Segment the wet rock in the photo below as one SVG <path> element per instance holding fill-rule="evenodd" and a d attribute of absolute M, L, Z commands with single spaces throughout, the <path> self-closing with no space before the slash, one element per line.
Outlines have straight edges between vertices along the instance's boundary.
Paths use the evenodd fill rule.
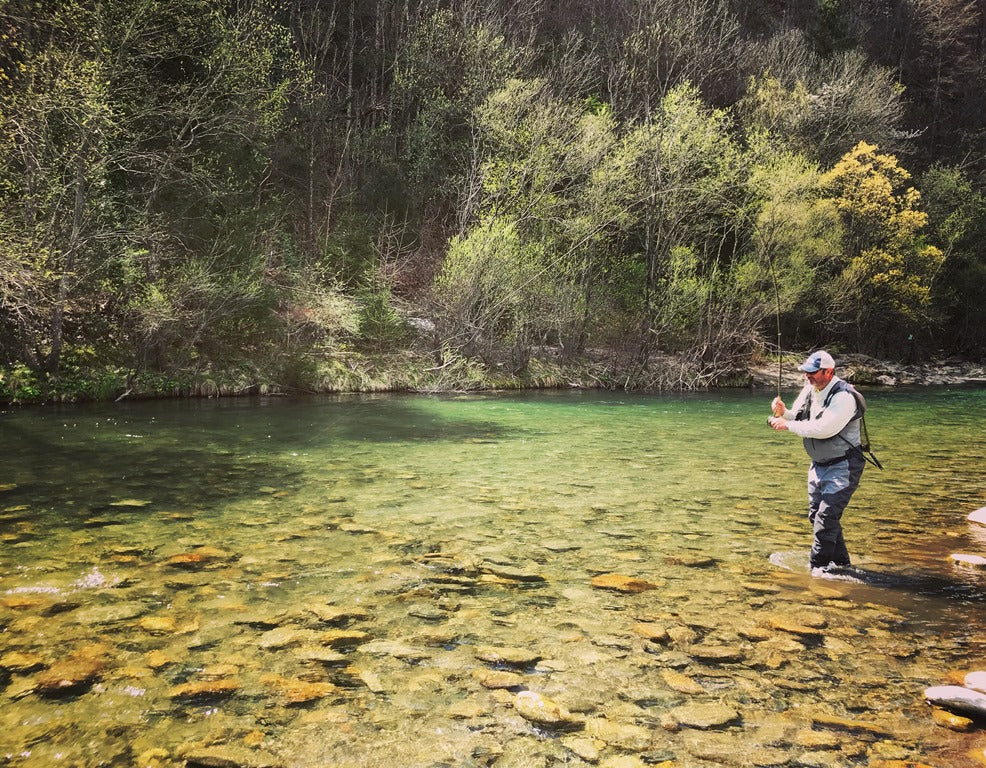
<path fill-rule="evenodd" d="M 745 582 L 740 585 L 745 589 L 756 594 L 778 594 L 782 592 L 782 588 L 775 584 L 771 584 L 756 582 Z"/>
<path fill-rule="evenodd" d="M 258 646 L 263 649 L 276 650 L 303 644 L 312 644 L 319 638 L 319 634 L 313 630 L 294 627 L 277 627 L 276 628 L 263 633 L 258 640 Z"/>
<path fill-rule="evenodd" d="M 704 730 L 722 727 L 738 721 L 740 716 L 737 711 L 725 705 L 717 703 L 691 703 L 671 709 L 669 716 L 672 721 L 680 726 Z"/>
<path fill-rule="evenodd" d="M 700 555 L 679 554 L 665 559 L 670 564 L 693 568 L 706 568 L 715 565 L 718 561 L 712 557 Z"/>
<path fill-rule="evenodd" d="M 368 633 L 356 630 L 330 630 L 319 635 L 319 639 L 322 644 L 332 648 L 345 648 L 358 646 L 368 641 L 371 637 Z"/>
<path fill-rule="evenodd" d="M 775 630 L 808 638 L 819 638 L 824 637 L 824 633 L 821 628 L 810 626 L 789 616 L 779 615 L 772 615 L 765 618 L 766 625 Z"/>
<path fill-rule="evenodd" d="M 175 632 L 176 627 L 176 622 L 172 617 L 154 616 L 142 617 L 138 622 L 138 626 L 142 629 L 152 634 L 163 634 Z"/>
<path fill-rule="evenodd" d="M 306 661 L 315 662 L 328 665 L 341 664 L 347 662 L 350 657 L 332 649 L 320 646 L 304 646 L 295 651 L 295 656 L 302 661 Z"/>
<path fill-rule="evenodd" d="M 593 577 L 590 582 L 593 587 L 600 589 L 604 589 L 627 593 L 639 593 L 659 588 L 659 584 L 654 583 L 641 579 L 618 573 L 607 573 Z"/>
<path fill-rule="evenodd" d="M 612 746 L 629 751 L 642 751 L 648 748 L 651 742 L 651 733 L 643 727 L 633 724 L 615 722 L 605 718 L 589 718 L 584 723 L 584 734 Z"/>
<path fill-rule="evenodd" d="M 181 553 L 172 556 L 165 562 L 167 566 L 188 570 L 195 570 L 219 567 L 235 559 L 235 554 L 210 546 L 202 546 L 189 552 Z"/>
<path fill-rule="evenodd" d="M 45 666 L 45 660 L 38 654 L 11 651 L 0 657 L 0 668 L 10 672 L 19 672 L 21 673 L 34 671 Z"/>
<path fill-rule="evenodd" d="M 350 623 L 369 620 L 372 616 L 368 611 L 357 607 L 343 608 L 327 605 L 311 605 L 306 607 L 306 610 L 321 622 L 335 626 L 346 626 Z"/>
<path fill-rule="evenodd" d="M 742 662 L 745 658 L 745 653 L 741 648 L 734 646 L 708 645 L 694 645 L 689 648 L 688 653 L 694 658 L 704 663 L 713 664 L 721 664 Z"/>
<path fill-rule="evenodd" d="M 986 693 L 959 686 L 936 686 L 928 688 L 924 691 L 924 697 L 929 703 L 952 712 L 980 717 L 986 717 Z"/>
<path fill-rule="evenodd" d="M 203 680 L 187 682 L 173 687 L 168 694 L 170 698 L 182 700 L 189 700 L 215 698 L 229 696 L 237 692 L 241 688 L 238 679 L 217 679 L 215 680 Z"/>
<path fill-rule="evenodd" d="M 147 665 L 153 669 L 158 669 L 172 663 L 177 661 L 173 656 L 162 650 L 154 650 L 146 654 L 145 659 Z"/>
<path fill-rule="evenodd" d="M 122 603 L 109 605 L 100 605 L 78 610 L 72 614 L 72 619 L 80 624 L 90 626 L 111 624 L 134 619 L 146 613 L 148 607 L 139 603 Z"/>
<path fill-rule="evenodd" d="M 889 737 L 893 734 L 888 728 L 873 722 L 856 720 L 823 714 L 814 714 L 811 721 L 815 727 L 839 730 L 879 737 Z"/>
<path fill-rule="evenodd" d="M 631 630 L 636 634 L 652 642 L 663 644 L 670 640 L 667 627 L 661 624 L 650 622 L 643 622 L 635 624 Z"/>
<path fill-rule="evenodd" d="M 631 755 L 619 755 L 606 758 L 600 764 L 600 768 L 648 768 L 647 764 L 639 757 Z"/>
<path fill-rule="evenodd" d="M 679 625 L 668 628 L 668 636 L 675 645 L 679 647 L 690 645 L 699 639 L 699 634 L 689 627 Z"/>
<path fill-rule="evenodd" d="M 539 653 L 523 648 L 507 647 L 480 646 L 475 649 L 474 656 L 481 661 L 493 664 L 501 664 L 516 667 L 527 667 L 537 663 L 542 657 Z"/>
<path fill-rule="evenodd" d="M 313 682 L 297 679 L 288 678 L 274 674 L 261 676 L 260 680 L 263 684 L 276 690 L 287 704 L 303 704 L 322 699 L 332 695 L 338 692 L 338 688 L 330 682 Z"/>
<path fill-rule="evenodd" d="M 868 764 L 867 768 L 936 768 L 923 762 L 904 759 L 891 759 L 871 758 Z"/>
<path fill-rule="evenodd" d="M 546 578 L 530 569 L 521 568 L 507 565 L 503 565 L 487 562 L 482 565 L 481 570 L 496 577 L 513 581 L 530 582 L 546 582 Z"/>
<path fill-rule="evenodd" d="M 596 744 L 590 739 L 582 737 L 572 736 L 560 739 L 564 747 L 583 760 L 590 763 L 597 763 L 600 756 L 600 751 Z"/>
<path fill-rule="evenodd" d="M 187 768 L 283 768 L 284 764 L 272 755 L 261 751 L 235 745 L 223 745 L 191 749 L 183 754 Z"/>
<path fill-rule="evenodd" d="M 514 672 L 483 669 L 473 671 L 473 677 L 484 687 L 490 689 L 508 689 L 518 687 L 522 687 L 526 680 L 520 675 Z"/>
<path fill-rule="evenodd" d="M 376 656 L 388 656 L 412 663 L 419 662 L 430 657 L 430 652 L 414 647 L 398 641 L 386 640 L 376 640 L 360 645 L 359 652 Z"/>
<path fill-rule="evenodd" d="M 78 649 L 64 659 L 57 661 L 37 675 L 34 682 L 38 693 L 48 696 L 76 693 L 91 686 L 101 675 L 106 666 L 105 656 L 110 651 L 106 645 L 96 644 Z"/>
<path fill-rule="evenodd" d="M 513 698 L 513 707 L 524 719 L 537 724 L 565 728 L 581 726 L 582 719 L 555 702 L 533 691 L 522 691 Z"/>
<path fill-rule="evenodd" d="M 955 714 L 939 707 L 933 707 L 932 712 L 932 718 L 935 723 L 940 726 L 958 732 L 966 732 L 972 730 L 974 726 L 974 721 L 970 718 Z"/>
<path fill-rule="evenodd" d="M 702 685 L 689 676 L 671 669 L 662 669 L 661 676 L 670 689 L 680 693 L 692 695 L 704 693 L 705 691 Z"/>
<path fill-rule="evenodd" d="M 967 520 L 972 523 L 986 526 L 986 507 L 982 507 L 969 514 Z"/>

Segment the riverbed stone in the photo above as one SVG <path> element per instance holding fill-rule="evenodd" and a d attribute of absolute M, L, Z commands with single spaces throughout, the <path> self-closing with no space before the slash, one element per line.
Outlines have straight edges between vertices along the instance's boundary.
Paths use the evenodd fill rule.
<path fill-rule="evenodd" d="M 626 593 L 639 593 L 659 588 L 659 584 L 642 579 L 619 573 L 605 573 L 592 578 L 590 583 L 593 587 Z"/>
<path fill-rule="evenodd" d="M 632 626 L 632 633 L 640 636 L 649 641 L 661 644 L 667 643 L 670 639 L 666 625 L 653 622 L 640 622 Z"/>
<path fill-rule="evenodd" d="M 703 730 L 718 728 L 731 724 L 739 720 L 740 716 L 736 710 L 726 705 L 714 702 L 712 703 L 690 703 L 672 709 L 669 714 L 670 718 L 681 726 Z"/>
<path fill-rule="evenodd" d="M 53 696 L 77 692 L 90 686 L 100 678 L 106 667 L 106 657 L 109 652 L 108 646 L 101 644 L 92 644 L 78 649 L 63 659 L 57 661 L 36 676 L 35 683 L 39 694 Z"/>
<path fill-rule="evenodd" d="M 269 630 L 261 635 L 257 642 L 258 647 L 268 650 L 276 650 L 306 644 L 314 644 L 319 637 L 319 633 L 314 630 L 289 626 L 285 626 Z"/>
<path fill-rule="evenodd" d="M 936 706 L 932 708 L 932 718 L 935 723 L 940 726 L 958 732 L 967 732 L 974 729 L 974 721 L 970 718 L 956 714 L 945 709 Z"/>
<path fill-rule="evenodd" d="M 620 723 L 604 718 L 588 718 L 584 723 L 583 730 L 586 735 L 612 746 L 629 751 L 642 751 L 648 748 L 651 742 L 651 732 L 642 727 L 631 723 Z"/>
<path fill-rule="evenodd" d="M 38 654 L 15 651 L 11 651 L 0 657 L 0 668 L 12 672 L 17 672 L 21 673 L 35 671 L 45 666 L 45 659 Z"/>
<path fill-rule="evenodd" d="M 960 686 L 949 685 L 928 687 L 924 692 L 925 699 L 932 704 L 955 713 L 977 717 L 986 717 L 986 693 Z"/>
<path fill-rule="evenodd" d="M 168 694 L 170 698 L 182 700 L 191 700 L 207 698 L 215 698 L 229 696 L 237 692 L 241 687 L 238 679 L 231 678 L 225 679 L 197 680 L 183 683 L 171 688 Z"/>
<path fill-rule="evenodd" d="M 852 733 L 856 733 L 879 737 L 888 737 L 893 734 L 889 729 L 875 722 L 851 719 L 822 713 L 816 713 L 811 716 L 814 727 L 846 731 Z"/>
<path fill-rule="evenodd" d="M 287 704 L 303 704 L 325 698 L 338 692 L 338 688 L 330 682 L 312 682 L 299 679 L 289 678 L 274 674 L 270 674 L 260 677 L 260 682 L 278 692 Z"/>
<path fill-rule="evenodd" d="M 597 763 L 600 757 L 600 744 L 591 739 L 580 736 L 569 736 L 561 739 L 561 742 L 564 747 L 583 760 L 590 763 Z"/>
<path fill-rule="evenodd" d="M 705 692 L 704 687 L 690 676 L 676 671 L 672 669 L 663 669 L 660 674 L 665 683 L 673 690 L 680 693 L 692 695 L 700 694 Z"/>
<path fill-rule="evenodd" d="M 820 627 L 811 626 L 791 616 L 776 614 L 765 617 L 766 624 L 772 629 L 806 638 L 821 638 L 825 634 Z"/>
<path fill-rule="evenodd" d="M 165 564 L 171 567 L 187 570 L 194 570 L 211 569 L 225 565 L 236 557 L 233 553 L 211 546 L 202 546 L 188 552 L 179 553 L 168 558 Z"/>
<path fill-rule="evenodd" d="M 509 689 L 523 686 L 525 683 L 525 678 L 518 674 L 513 672 L 502 670 L 490 670 L 485 668 L 473 670 L 473 677 L 484 687 L 488 689 Z"/>
<path fill-rule="evenodd" d="M 723 645 L 700 644 L 698 645 L 692 645 L 688 650 L 689 655 L 698 660 L 704 663 L 711 664 L 724 664 L 741 662 L 745 659 L 746 655 L 742 648 L 737 646 Z"/>
<path fill-rule="evenodd" d="M 552 700 L 534 691 L 523 691 L 515 695 L 512 702 L 515 710 L 527 720 L 537 724 L 565 728 L 581 726 L 583 721 L 580 716 L 574 714 Z"/>
<path fill-rule="evenodd" d="M 474 655 L 477 659 L 493 664 L 501 664 L 514 667 L 529 667 L 542 659 L 541 654 L 525 648 L 511 647 L 478 646 L 474 651 Z"/>
<path fill-rule="evenodd" d="M 185 760 L 185 764 L 190 768 L 283 768 L 284 764 L 276 757 L 263 751 L 231 744 L 193 748 L 183 752 L 182 756 Z"/>
<path fill-rule="evenodd" d="M 319 640 L 322 644 L 331 648 L 346 648 L 358 646 L 370 640 L 370 635 L 365 632 L 357 630 L 339 630 L 331 630 L 323 632 L 318 635 Z"/>
<path fill-rule="evenodd" d="M 982 507 L 969 514 L 967 518 L 969 522 L 981 525 L 986 526 L 986 507 Z"/>
<path fill-rule="evenodd" d="M 162 634 L 173 633 L 176 628 L 176 623 L 174 618 L 169 616 L 146 616 L 139 619 L 138 626 L 142 629 L 152 634 Z"/>

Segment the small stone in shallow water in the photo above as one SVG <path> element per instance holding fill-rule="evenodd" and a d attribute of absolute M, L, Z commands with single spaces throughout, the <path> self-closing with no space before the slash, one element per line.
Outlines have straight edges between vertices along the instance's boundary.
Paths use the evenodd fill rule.
<path fill-rule="evenodd" d="M 474 670 L 473 675 L 482 686 L 489 689 L 506 689 L 518 687 L 522 687 L 525 681 L 522 676 L 514 672 L 482 669 L 479 670 Z"/>
<path fill-rule="evenodd" d="M 591 579 L 591 585 L 596 588 L 605 589 L 628 593 L 638 593 L 660 588 L 658 584 L 641 579 L 618 573 L 607 573 L 596 576 Z"/>
<path fill-rule="evenodd" d="M 739 720 L 740 716 L 737 711 L 725 705 L 716 703 L 692 703 L 675 708 L 669 713 L 672 720 L 682 726 L 704 730 L 726 726 Z"/>
<path fill-rule="evenodd" d="M 173 687 L 169 692 L 169 696 L 174 699 L 190 700 L 228 696 L 240 690 L 240 682 L 235 679 L 219 679 L 187 682 Z"/>
<path fill-rule="evenodd" d="M 966 732 L 972 730 L 975 722 L 970 718 L 955 714 L 939 707 L 933 707 L 932 712 L 932 719 L 939 726 L 960 732 Z"/>
<path fill-rule="evenodd" d="M 507 647 L 480 646 L 475 649 L 474 656 L 479 660 L 494 664 L 502 664 L 517 667 L 524 667 L 532 665 L 541 660 L 541 655 L 528 649 Z"/>
<path fill-rule="evenodd" d="M 632 631 L 636 634 L 650 641 L 658 643 L 665 643 L 669 641 L 669 637 L 667 627 L 661 624 L 650 622 L 641 622 L 636 624 L 632 627 Z"/>
<path fill-rule="evenodd" d="M 661 676 L 669 688 L 677 692 L 685 694 L 701 694 L 706 690 L 699 683 L 689 676 L 671 669 L 662 669 Z"/>
<path fill-rule="evenodd" d="M 45 665 L 45 661 L 41 656 L 36 654 L 11 651 L 0 657 L 0 669 L 4 669 L 12 672 L 27 672 L 37 670 Z"/>
<path fill-rule="evenodd" d="M 190 768 L 280 768 L 284 765 L 273 756 L 258 750 L 232 745 L 220 745 L 193 749 L 183 754 L 186 765 Z"/>
<path fill-rule="evenodd" d="M 577 716 L 555 702 L 533 691 L 522 691 L 513 698 L 513 706 L 520 715 L 529 721 L 537 724 L 562 727 L 570 727 L 582 724 L 582 720 Z"/>
<path fill-rule="evenodd" d="M 734 646 L 694 645 L 688 649 L 689 655 L 698 660 L 707 663 L 718 664 L 737 663 L 745 660 L 745 654 L 742 649 Z"/>

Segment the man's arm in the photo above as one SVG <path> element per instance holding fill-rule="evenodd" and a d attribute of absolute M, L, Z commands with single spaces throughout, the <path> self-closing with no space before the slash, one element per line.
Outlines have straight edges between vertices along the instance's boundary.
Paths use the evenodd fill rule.
<path fill-rule="evenodd" d="M 822 413 L 820 418 L 801 421 L 789 421 L 787 427 L 793 433 L 806 438 L 824 439 L 832 437 L 842 431 L 856 413 L 856 400 L 848 391 L 842 391 L 834 395 L 829 405 Z"/>

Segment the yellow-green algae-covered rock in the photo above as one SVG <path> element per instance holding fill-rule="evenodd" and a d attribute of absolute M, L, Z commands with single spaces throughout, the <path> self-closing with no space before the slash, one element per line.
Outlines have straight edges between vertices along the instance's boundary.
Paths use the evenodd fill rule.
<path fill-rule="evenodd" d="M 555 702 L 533 691 L 522 691 L 515 696 L 513 700 L 514 709 L 524 718 L 529 721 L 538 724 L 559 727 L 573 727 L 582 725 L 582 719 Z"/>

